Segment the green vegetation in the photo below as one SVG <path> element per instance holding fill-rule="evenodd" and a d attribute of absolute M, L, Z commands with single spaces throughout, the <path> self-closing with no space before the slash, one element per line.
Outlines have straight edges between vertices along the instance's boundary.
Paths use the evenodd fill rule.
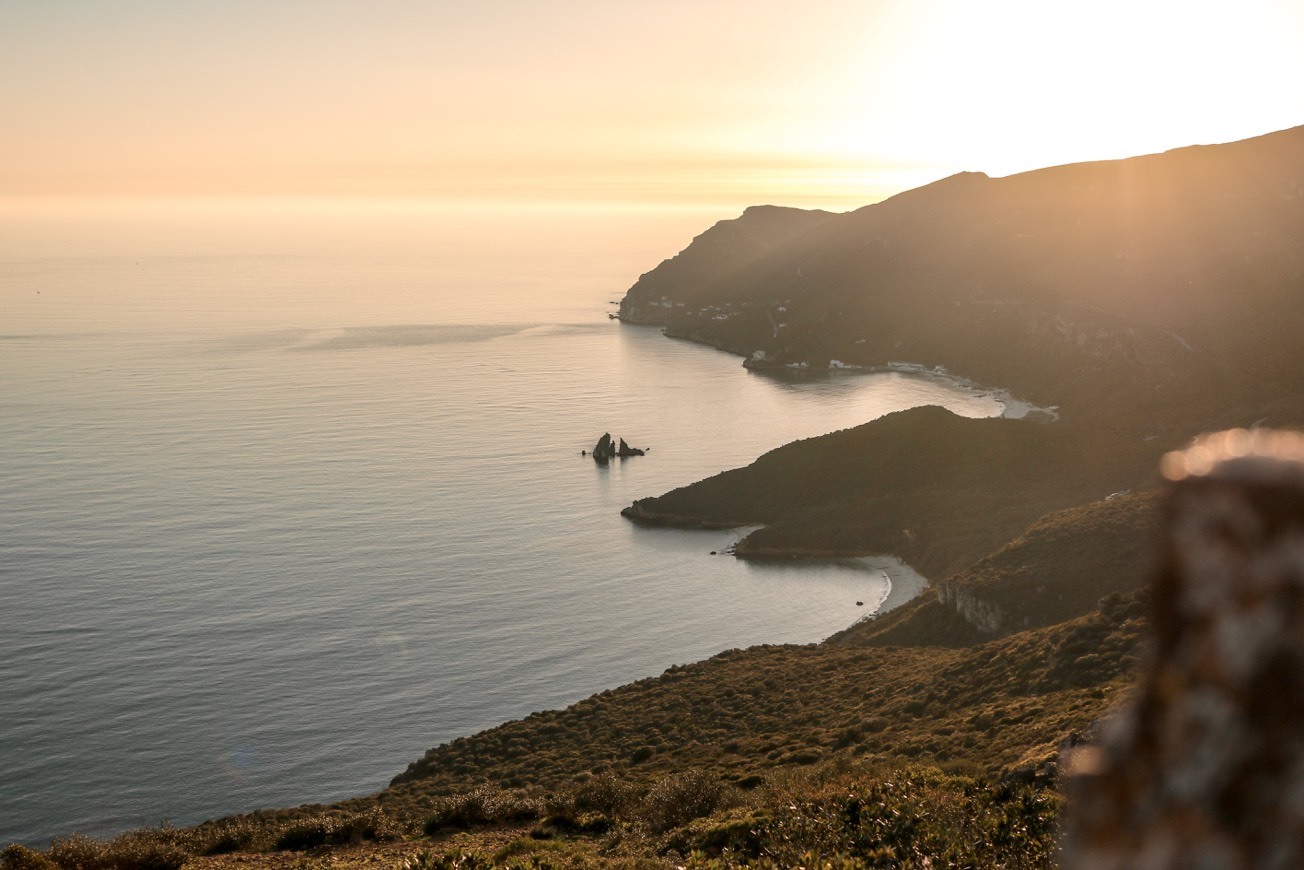
<path fill-rule="evenodd" d="M 1069 622 L 963 649 L 881 648 L 846 637 L 842 643 L 801 646 L 765 646 L 736 650 L 589 698 L 561 711 L 546 711 L 437 748 L 409 768 L 384 794 L 386 806 L 418 806 L 488 784 L 558 789 L 610 775 L 640 786 L 685 769 L 705 769 L 725 783 L 744 783 L 774 770 L 834 759 L 862 758 L 951 763 L 991 772 L 1053 760 L 1057 744 L 1071 732 L 1086 728 L 1122 687 L 1139 654 L 1142 606 L 1134 595 L 1109 597 L 1097 611 Z M 1084 643 L 1096 646 L 1089 678 L 1075 673 Z"/>
<path fill-rule="evenodd" d="M 219 856 L 242 853 L 301 851 L 327 847 L 400 840 L 412 834 L 411 827 L 376 807 L 358 811 L 315 806 L 232 817 L 184 829 L 167 827 L 129 831 L 104 842 L 77 835 L 55 839 L 47 852 L 38 852 L 19 845 L 11 845 L 0 854 L 0 868 L 7 870 L 176 870 L 202 856 Z"/>
<path fill-rule="evenodd" d="M 967 419 L 937 407 L 921 407 L 891 414 L 861 426 L 793 443 L 764 454 L 749 466 L 725 472 L 654 498 L 640 499 L 624 513 L 633 520 L 661 525 L 767 525 L 738 544 L 738 555 L 750 558 L 780 558 L 797 555 L 858 555 L 887 552 L 897 554 L 929 577 L 944 578 L 1005 545 L 1042 515 L 1103 498 L 1115 492 L 1154 486 L 1158 457 L 1177 444 L 1123 437 L 1111 431 L 1001 419 Z"/>
<path fill-rule="evenodd" d="M 725 784 L 701 770 L 689 769 L 661 779 L 602 809 L 585 809 L 584 787 L 572 788 L 538 804 L 550 814 L 533 825 L 522 825 L 514 812 L 477 818 L 455 843 L 445 837 L 423 838 L 411 831 L 404 841 L 387 844 L 313 837 L 291 846 L 280 845 L 295 833 L 314 828 L 321 817 L 268 823 L 261 836 L 267 842 L 282 830 L 277 843 L 258 854 L 202 858 L 202 835 L 168 829 L 132 832 L 106 843 L 77 838 L 57 841 L 47 854 L 12 845 L 0 860 L 5 870 L 175 870 L 185 864 L 214 867 L 256 862 L 263 866 L 308 868 L 327 858 L 332 866 L 373 864 L 417 870 L 445 867 L 667 867 L 810 866 L 812 858 L 841 860 L 845 867 L 920 866 L 1046 866 L 1055 849 L 1054 827 L 1062 801 L 1046 780 L 1022 781 L 951 772 L 924 764 L 884 765 L 854 761 L 776 771 L 747 788 Z"/>

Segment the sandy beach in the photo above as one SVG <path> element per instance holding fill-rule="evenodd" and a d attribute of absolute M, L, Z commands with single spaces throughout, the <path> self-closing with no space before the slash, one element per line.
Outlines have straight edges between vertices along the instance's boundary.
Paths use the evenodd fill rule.
<path fill-rule="evenodd" d="M 889 612 L 919 596 L 930 586 L 928 579 L 922 576 L 909 565 L 892 556 L 867 556 L 854 560 L 868 567 L 881 571 L 888 579 L 890 586 L 889 591 L 875 611 L 864 618 L 869 618 Z"/>

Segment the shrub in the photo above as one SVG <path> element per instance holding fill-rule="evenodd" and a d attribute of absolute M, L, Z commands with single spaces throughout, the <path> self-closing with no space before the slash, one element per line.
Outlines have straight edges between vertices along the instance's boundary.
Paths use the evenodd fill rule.
<path fill-rule="evenodd" d="M 574 806 L 577 810 L 594 812 L 613 817 L 626 814 L 637 802 L 640 796 L 637 787 L 625 780 L 609 773 L 589 778 L 574 789 L 572 795 Z"/>
<path fill-rule="evenodd" d="M 102 841 L 92 840 L 81 835 L 75 834 L 65 838 L 59 838 L 52 841 L 48 857 L 65 870 L 96 870 L 109 866 L 107 859 L 107 844 Z"/>
<path fill-rule="evenodd" d="M 433 812 L 427 816 L 423 828 L 428 836 L 449 828 L 466 830 L 476 825 L 537 820 L 539 816 L 538 803 L 519 794 L 483 786 L 471 791 L 440 799 L 436 802 Z"/>
<path fill-rule="evenodd" d="M 575 815 L 563 812 L 551 814 L 537 827 L 530 832 L 530 836 L 535 839 L 548 839 L 559 833 L 599 836 L 608 832 L 611 828 L 611 822 L 606 816 L 599 814 L 587 814 Z"/>
<path fill-rule="evenodd" d="M 963 866 L 1051 867 L 1054 850 L 1054 823 L 1060 799 L 1029 784 L 1007 783 L 992 785 L 971 778 L 946 774 L 935 768 L 913 765 L 860 776 L 817 787 L 813 777 L 799 790 L 776 790 L 766 814 L 753 814 L 749 824 L 706 832 L 691 846 L 700 856 L 688 866 L 722 868 L 757 859 L 756 866 L 808 866 L 811 855 L 825 856 L 812 866 Z"/>
<path fill-rule="evenodd" d="M 533 857 L 529 862 L 510 860 L 499 860 L 491 857 L 487 858 L 475 852 L 466 852 L 461 849 L 438 856 L 426 850 L 407 857 L 398 866 L 397 870 L 489 870 L 494 867 L 503 870 L 553 870 L 557 866 L 550 862 Z"/>
<path fill-rule="evenodd" d="M 256 847 L 266 833 L 263 827 L 246 818 L 239 817 L 220 821 L 193 831 L 194 850 L 200 854 L 211 855 L 227 854 L 238 851 L 248 851 Z"/>
<path fill-rule="evenodd" d="M 129 831 L 107 842 L 94 840 L 79 835 L 53 840 L 49 854 L 49 859 L 65 870 L 179 870 L 190 855 L 178 844 L 178 833 L 166 828 L 158 831 Z"/>
<path fill-rule="evenodd" d="M 13 844 L 0 851 L 0 869 L 5 870 L 58 870 L 58 865 L 44 854 L 18 844 Z"/>
<path fill-rule="evenodd" d="M 278 850 L 306 850 L 337 841 L 338 829 L 336 820 L 328 815 L 318 815 L 289 823 L 282 831 L 275 841 L 274 848 Z"/>
<path fill-rule="evenodd" d="M 326 845 L 334 845 L 367 841 L 398 839 L 402 833 L 397 824 L 376 808 L 368 811 L 333 815 L 324 813 L 290 822 L 275 841 L 275 848 L 279 850 L 304 850 Z"/>
<path fill-rule="evenodd" d="M 711 813 L 717 808 L 723 795 L 723 788 L 720 782 L 710 774 L 701 770 L 690 770 L 684 773 L 671 775 L 660 780 L 651 788 L 641 804 L 641 819 L 652 833 L 659 834 Z"/>

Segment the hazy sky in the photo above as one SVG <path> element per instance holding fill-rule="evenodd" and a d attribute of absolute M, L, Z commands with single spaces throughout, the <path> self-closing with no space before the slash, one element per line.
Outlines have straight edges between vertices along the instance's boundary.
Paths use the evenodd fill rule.
<path fill-rule="evenodd" d="M 964 168 L 997 175 L 1045 165 L 1236 139 L 1304 123 L 1304 0 L 531 0 L 0 0 L 0 194 L 359 194 L 666 202 L 781 202 L 848 207 Z"/>

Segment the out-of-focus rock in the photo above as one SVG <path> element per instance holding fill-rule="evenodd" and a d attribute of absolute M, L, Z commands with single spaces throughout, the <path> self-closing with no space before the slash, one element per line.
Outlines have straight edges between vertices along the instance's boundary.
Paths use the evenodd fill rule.
<path fill-rule="evenodd" d="M 1065 868 L 1304 868 L 1304 435 L 1264 430 L 1235 430 L 1208 436 L 1186 450 L 1165 456 L 1162 471 L 1173 483 L 1164 509 L 1163 546 L 1153 594 L 1155 644 L 1150 665 L 1130 706 L 1109 722 L 1099 746 L 1075 748 L 1065 759 L 1071 775 L 1063 861 Z"/>

